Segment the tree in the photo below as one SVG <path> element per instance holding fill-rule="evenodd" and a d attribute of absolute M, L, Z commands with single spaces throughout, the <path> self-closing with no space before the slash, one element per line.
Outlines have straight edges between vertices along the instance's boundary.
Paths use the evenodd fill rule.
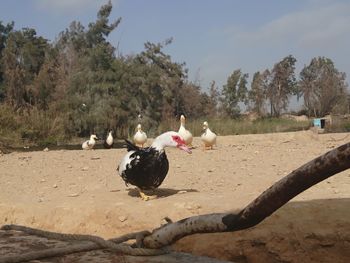
<path fill-rule="evenodd" d="M 5 47 L 8 36 L 13 30 L 14 26 L 14 22 L 9 23 L 5 25 L 0 20 L 0 61 L 2 61 L 3 54 L 2 52 Z M 4 68 L 0 65 L 0 102 L 2 102 L 3 101 L 5 97 L 5 93 L 4 76 L 3 77 L 4 72 Z"/>
<path fill-rule="evenodd" d="M 208 100 L 207 107 L 207 111 L 206 115 L 210 116 L 212 117 L 217 115 L 217 110 L 219 100 L 219 96 L 220 94 L 216 85 L 215 81 L 213 80 L 210 84 Z"/>
<path fill-rule="evenodd" d="M 56 91 L 56 87 L 58 87 L 59 79 L 59 67 L 57 57 L 55 50 L 50 50 L 53 52 L 47 52 L 45 60 L 41 67 L 39 72 L 34 80 L 30 86 L 29 84 L 29 89 L 35 105 L 39 110 L 48 110 L 50 105 L 56 99 L 55 95 Z"/>
<path fill-rule="evenodd" d="M 102 6 L 98 12 L 97 16 L 98 20 L 94 23 L 90 23 L 89 25 L 89 29 L 86 34 L 86 41 L 89 47 L 93 47 L 94 46 L 102 43 L 106 44 L 112 48 L 113 50 L 112 45 L 111 45 L 107 42 L 106 41 L 106 37 L 120 24 L 121 20 L 121 18 L 119 18 L 113 22 L 114 23 L 109 24 L 109 17 L 111 13 L 112 9 L 112 5 L 111 0 L 110 0 L 107 4 Z"/>
<path fill-rule="evenodd" d="M 247 80 L 249 76 L 249 74 L 247 73 L 243 73 L 245 74 L 242 74 L 238 85 L 237 94 L 239 101 L 244 103 L 246 106 L 248 103 L 248 99 Z"/>
<path fill-rule="evenodd" d="M 114 53 L 115 49 L 107 40 L 108 35 L 120 24 L 121 17 L 109 24 L 109 19 L 112 9 L 111 0 L 107 4 L 102 6 L 98 12 L 96 21 L 89 24 L 87 29 L 78 22 L 72 22 L 69 28 L 61 33 L 55 47 L 59 51 L 58 62 L 60 75 L 57 77 L 62 78 L 62 84 L 58 87 L 55 96 L 61 98 L 62 102 L 61 106 L 67 110 L 68 120 L 68 128 L 71 133 L 77 132 L 80 135 L 87 135 L 93 132 L 101 133 L 110 128 L 115 129 L 117 124 L 115 120 L 118 109 L 115 101 L 120 86 L 117 78 L 121 75 L 115 72 L 115 66 L 119 64 L 115 62 L 116 58 Z"/>
<path fill-rule="evenodd" d="M 286 110 L 288 106 L 290 96 L 296 94 L 297 90 L 296 87 L 295 70 L 295 66 L 296 60 L 291 54 L 274 65 L 269 77 L 270 79 L 266 94 L 270 104 L 271 116 L 277 117 L 280 116 L 282 110 Z"/>
<path fill-rule="evenodd" d="M 261 72 L 256 72 L 253 77 L 251 88 L 248 93 L 248 97 L 250 104 L 250 109 L 254 112 L 256 112 L 261 117 L 264 113 L 264 109 L 266 98 L 266 96 L 264 84 L 264 74 L 259 73 Z M 267 74 L 265 71 L 265 75 Z"/>
<path fill-rule="evenodd" d="M 337 70 L 332 60 L 324 57 L 318 57 L 312 59 L 309 65 L 304 67 L 300 74 L 300 79 L 298 87 L 299 97 L 303 96 L 304 100 L 304 104 L 309 116 L 321 117 L 332 112 L 337 104 L 339 108 L 340 101 L 347 104 L 347 94 L 347 85 L 345 81 L 346 77 L 346 74 Z"/>
<path fill-rule="evenodd" d="M 4 74 L 3 74 L 6 86 L 6 101 L 16 109 L 21 108 L 26 105 L 32 105 L 36 102 L 32 94 L 31 85 L 39 72 L 45 60 L 45 56 L 48 45 L 47 40 L 41 37 L 36 36 L 36 31 L 33 29 L 25 28 L 20 31 L 14 31 L 9 34 L 7 39 L 5 48 L 3 50 L 2 62 L 4 70 Z"/>
<path fill-rule="evenodd" d="M 232 117 L 237 117 L 240 112 L 240 109 L 238 103 L 241 102 L 246 102 L 246 96 L 247 88 L 246 86 L 247 82 L 248 74 L 242 74 L 241 69 L 236 70 L 228 77 L 227 82 L 223 87 L 221 101 L 222 107 L 227 116 Z"/>

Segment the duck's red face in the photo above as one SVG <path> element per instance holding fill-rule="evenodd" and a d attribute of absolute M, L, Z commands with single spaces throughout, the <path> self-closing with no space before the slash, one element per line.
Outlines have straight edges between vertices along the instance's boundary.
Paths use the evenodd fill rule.
<path fill-rule="evenodd" d="M 187 147 L 185 142 L 181 137 L 177 135 L 173 135 L 172 138 L 173 141 L 177 144 L 176 147 L 187 152 L 188 153 L 192 153 L 190 149 Z"/>

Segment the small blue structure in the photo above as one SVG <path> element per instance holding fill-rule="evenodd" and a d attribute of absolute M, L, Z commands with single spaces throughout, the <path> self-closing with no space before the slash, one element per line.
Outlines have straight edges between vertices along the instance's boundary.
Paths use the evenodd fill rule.
<path fill-rule="evenodd" d="M 323 129 L 325 125 L 325 119 L 323 118 L 315 118 L 313 121 L 313 126 L 315 127 L 319 127 L 317 128 Z"/>

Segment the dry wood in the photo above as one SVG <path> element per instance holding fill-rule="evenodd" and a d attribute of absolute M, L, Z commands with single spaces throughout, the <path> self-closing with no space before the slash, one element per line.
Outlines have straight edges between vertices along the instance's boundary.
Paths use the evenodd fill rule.
<path fill-rule="evenodd" d="M 201 215 L 184 219 L 174 223 L 170 223 L 166 225 L 154 230 L 151 235 L 145 237 L 143 241 L 144 246 L 150 248 L 159 248 L 173 243 L 177 240 L 185 236 L 198 233 L 224 232 L 242 230 L 256 225 L 262 221 L 294 197 L 305 190 L 329 177 L 349 168 L 350 168 L 350 143 L 347 143 L 320 156 L 298 168 L 277 182 L 265 191 L 237 214 L 229 213 Z"/>

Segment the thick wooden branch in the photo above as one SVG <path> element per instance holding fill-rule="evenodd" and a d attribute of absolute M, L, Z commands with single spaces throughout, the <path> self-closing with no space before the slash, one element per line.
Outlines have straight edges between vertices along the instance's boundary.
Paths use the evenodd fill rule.
<path fill-rule="evenodd" d="M 170 223 L 153 231 L 151 235 L 145 237 L 143 241 L 144 246 L 148 248 L 159 248 L 173 243 L 177 240 L 185 236 L 197 233 L 206 233 L 235 231 L 244 229 L 255 226 L 301 192 L 333 175 L 350 168 L 350 143 L 347 143 L 305 164 L 277 182 L 265 191 L 237 214 L 228 213 L 220 214 L 211 214 L 192 217 L 184 219 L 174 223 Z"/>

